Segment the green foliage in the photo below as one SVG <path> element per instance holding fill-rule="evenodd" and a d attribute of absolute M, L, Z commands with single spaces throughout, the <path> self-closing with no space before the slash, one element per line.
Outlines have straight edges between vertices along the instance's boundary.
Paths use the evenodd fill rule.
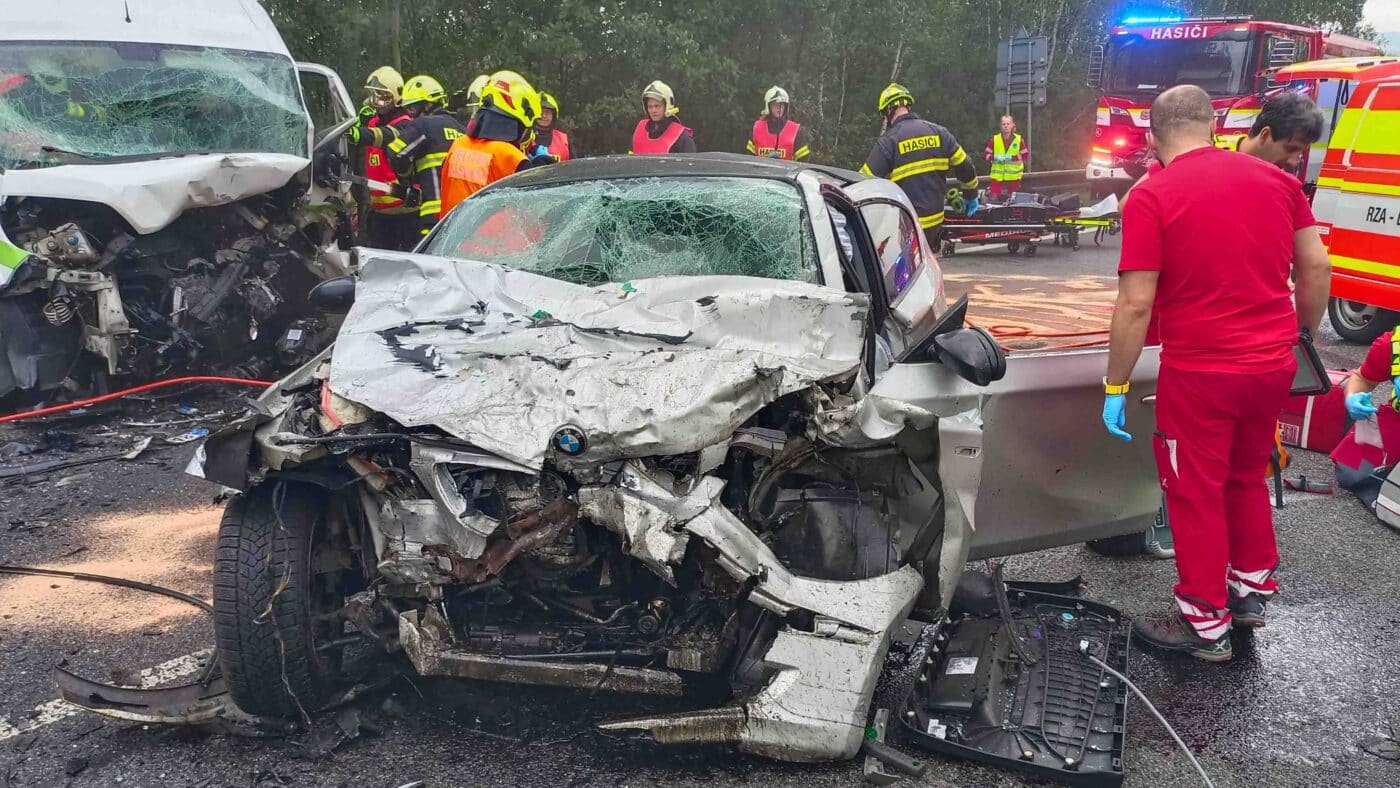
<path fill-rule="evenodd" d="M 917 112 L 949 127 L 977 161 L 1003 110 L 992 105 L 996 44 L 1021 28 L 1051 37 L 1050 106 L 1036 110 L 1030 141 L 1036 169 L 1083 165 L 1092 133 L 1095 97 L 1083 84 L 1088 50 L 1102 39 L 1110 19 L 1131 3 L 1123 0 L 888 0 L 878 4 L 815 0 L 511 0 L 264 0 L 296 57 L 335 67 L 354 93 L 372 68 L 398 60 L 405 76 L 425 71 L 441 79 L 450 91 L 463 88 L 476 74 L 500 68 L 514 68 L 563 103 L 560 127 L 570 132 L 576 148 L 590 154 L 625 152 L 640 111 L 640 91 L 651 79 L 663 79 L 675 89 L 683 121 L 694 129 L 700 150 L 742 151 L 766 89 L 778 83 L 793 95 L 793 117 L 814 133 L 813 159 L 857 169 L 881 129 L 875 106 L 877 94 L 893 77 L 915 92 Z M 1369 35 L 1360 13 L 1365 0 L 1186 0 L 1172 4 L 1199 13 L 1242 14 Z M 1027 132 L 1024 107 L 1012 111 Z"/>

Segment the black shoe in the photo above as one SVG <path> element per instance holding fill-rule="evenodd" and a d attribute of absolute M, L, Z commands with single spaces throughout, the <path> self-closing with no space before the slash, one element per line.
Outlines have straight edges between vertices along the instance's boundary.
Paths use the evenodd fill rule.
<path fill-rule="evenodd" d="M 1232 659 L 1233 654 L 1228 631 L 1214 641 L 1201 638 L 1178 610 L 1165 613 L 1155 614 L 1133 622 L 1133 632 L 1135 637 L 1148 644 L 1162 649 L 1183 652 L 1208 662 L 1224 662 Z"/>
<path fill-rule="evenodd" d="M 1232 614 L 1234 623 L 1247 627 L 1260 628 L 1265 626 L 1266 618 L 1266 600 L 1262 595 L 1255 593 L 1249 593 L 1242 597 L 1236 597 L 1232 592 L 1227 605 Z"/>

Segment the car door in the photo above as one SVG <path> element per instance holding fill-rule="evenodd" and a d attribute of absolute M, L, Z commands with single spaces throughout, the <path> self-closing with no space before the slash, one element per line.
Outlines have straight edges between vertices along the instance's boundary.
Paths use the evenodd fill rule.
<path fill-rule="evenodd" d="M 869 430 L 892 430 L 921 416 L 938 418 L 940 472 L 950 516 L 961 516 L 974 532 L 968 557 L 981 558 L 1025 552 L 1144 530 L 1154 519 L 1160 500 L 1152 449 L 1158 348 L 1146 348 L 1132 378 L 1126 425 L 1136 438 L 1127 444 L 1109 436 L 1100 422 L 1107 348 L 1009 353 L 1006 376 L 984 388 L 973 386 L 937 362 L 900 362 L 879 378 L 870 392 Z M 877 242 L 892 225 L 889 189 L 874 181 L 862 181 L 848 187 Z M 904 331 L 903 346 L 916 347 L 930 328 L 927 319 L 899 320 L 915 311 L 911 305 L 899 306 L 909 289 L 892 288 L 887 330 Z M 941 280 L 933 254 L 924 266 Z M 907 204 L 897 208 L 912 222 Z"/>

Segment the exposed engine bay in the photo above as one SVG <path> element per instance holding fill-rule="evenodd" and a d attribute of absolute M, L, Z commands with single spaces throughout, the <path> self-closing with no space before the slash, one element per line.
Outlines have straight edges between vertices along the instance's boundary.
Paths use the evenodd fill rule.
<path fill-rule="evenodd" d="M 343 272 L 350 231 L 343 208 L 325 205 L 310 211 L 305 181 L 297 176 L 281 188 L 232 202 L 189 209 L 155 231 L 141 233 L 120 212 L 102 203 L 46 197 L 8 197 L 0 207 L 0 224 L 11 243 L 30 254 L 0 287 L 0 397 L 17 388 L 34 395 L 62 388 L 79 392 L 104 390 L 112 380 L 139 381 L 190 371 L 219 372 L 254 378 L 294 368 L 316 353 L 332 337 L 334 328 L 307 308 L 306 293 L 320 279 Z"/>
<path fill-rule="evenodd" d="M 215 605 L 248 611 L 307 596 L 310 624 L 279 629 L 280 648 L 308 656 L 287 684 L 265 674 L 268 643 L 238 626 L 215 626 L 231 698 L 248 714 L 291 718 L 323 701 L 350 643 L 365 637 L 406 656 L 420 674 L 679 696 L 698 691 L 708 707 L 693 713 L 611 722 L 607 728 L 645 732 L 661 741 L 719 741 L 772 757 L 803 761 L 850 757 L 858 748 L 891 633 L 927 587 L 938 607 L 940 564 L 961 562 L 967 542 L 947 539 L 934 419 L 891 438 L 854 437 L 864 358 L 864 297 L 798 282 L 712 277 L 638 280 L 624 299 L 609 287 L 590 288 L 482 263 L 374 252 L 335 347 L 264 394 L 255 412 L 210 438 L 190 470 L 243 493 L 230 504 L 221 534 L 255 553 L 270 542 L 306 552 L 309 575 L 286 582 L 265 575 L 242 550 L 219 555 Z"/>

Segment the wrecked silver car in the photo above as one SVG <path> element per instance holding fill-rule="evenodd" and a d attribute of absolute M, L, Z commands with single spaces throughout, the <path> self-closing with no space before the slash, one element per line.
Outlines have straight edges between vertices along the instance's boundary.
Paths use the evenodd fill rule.
<path fill-rule="evenodd" d="M 60 0 L 8 10 L 0 39 L 0 397 L 17 390 L 36 397 L 57 389 L 104 391 L 111 380 L 144 380 L 188 370 L 218 370 L 251 376 L 293 369 L 323 347 L 333 331 L 308 316 L 304 294 L 318 281 L 348 270 L 350 193 L 335 175 L 337 134 L 314 128 L 299 73 L 325 102 L 323 125 L 354 115 L 349 99 L 335 74 L 319 66 L 295 64 L 267 14 L 254 0 L 215 4 L 167 4 L 129 9 L 97 0 Z"/>
<path fill-rule="evenodd" d="M 370 640 L 404 656 L 424 675 L 696 697 L 697 711 L 609 722 L 608 730 L 644 732 L 663 742 L 725 742 L 764 756 L 797 761 L 848 758 L 862 745 L 872 698 L 893 637 L 911 612 L 940 623 L 969 555 L 999 555 L 1142 529 L 1158 507 L 1146 448 L 1105 442 L 1092 424 L 1102 351 L 1006 357 L 985 332 L 963 327 L 965 302 L 946 308 L 941 273 L 904 194 L 891 182 L 800 164 L 714 156 L 609 158 L 571 162 L 513 176 L 471 197 L 441 223 L 417 255 L 360 250 L 352 302 L 334 347 L 267 391 L 245 418 L 208 439 L 191 471 L 236 490 L 221 527 L 213 590 L 218 657 L 233 701 L 250 715 L 295 719 L 321 706 L 336 683 L 347 649 Z M 322 284 L 321 304 L 349 299 L 349 281 Z"/>

